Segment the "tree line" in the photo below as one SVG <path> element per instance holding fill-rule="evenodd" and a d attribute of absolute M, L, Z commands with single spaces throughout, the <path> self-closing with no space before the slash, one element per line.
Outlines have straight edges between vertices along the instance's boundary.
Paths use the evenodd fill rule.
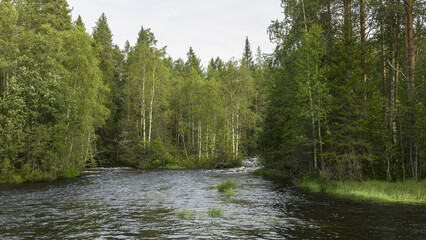
<path fill-rule="evenodd" d="M 324 179 L 337 179 L 341 180 L 371 178 L 392 180 L 423 179 L 425 175 L 426 151 L 425 67 L 426 61 L 424 52 L 426 47 L 425 34 L 425 1 L 417 0 L 384 0 L 360 1 L 346 0 L 341 1 L 329 0 L 281 0 L 286 17 L 282 20 L 273 21 L 268 30 L 271 40 L 276 43 L 276 49 L 269 61 L 270 77 L 273 81 L 264 126 L 264 133 L 262 140 L 264 162 L 267 166 L 292 170 L 299 173 L 314 174 Z"/>
<path fill-rule="evenodd" d="M 238 166 L 244 156 L 260 154 L 264 166 L 303 175 L 315 175 L 321 178 L 342 180 L 370 178 L 391 180 L 424 179 L 426 162 L 425 52 L 425 2 L 420 0 L 342 0 L 281 0 L 284 19 L 273 21 L 267 31 L 276 48 L 272 54 L 264 54 L 258 49 L 254 57 L 247 37 L 240 58 L 224 61 L 218 57 L 212 58 L 205 68 L 191 46 L 185 59 L 173 59 L 167 55 L 167 48 L 158 45 L 151 28 L 141 27 L 134 47 L 128 41 L 122 50 L 114 44 L 106 15 L 101 14 L 90 36 L 80 16 L 73 23 L 66 0 L 1 0 L 0 5 L 0 69 L 2 81 L 0 88 L 0 182 L 44 181 L 77 176 L 85 167 L 123 165 L 141 168 L 174 167 L 199 168 L 218 168 Z"/>
<path fill-rule="evenodd" d="M 102 14 L 97 21 L 92 34 L 88 34 L 81 17 L 73 22 L 70 15 L 70 8 L 65 0 L 54 1 L 44 0 L 3 0 L 0 4 L 0 69 L 3 81 L 0 87 L 0 182 L 44 181 L 77 176 L 84 167 L 123 164 L 141 168 L 150 167 L 227 167 L 239 165 L 242 155 L 256 150 L 256 140 L 259 130 L 260 83 L 253 76 L 262 76 L 261 60 L 254 61 L 248 39 L 246 43 L 244 55 L 241 59 L 224 62 L 220 58 L 212 59 L 205 70 L 192 48 L 188 50 L 187 59 L 174 60 L 167 56 L 165 47 L 159 47 L 152 29 L 142 27 L 134 47 L 127 42 L 123 50 L 114 44 L 106 15 Z"/>

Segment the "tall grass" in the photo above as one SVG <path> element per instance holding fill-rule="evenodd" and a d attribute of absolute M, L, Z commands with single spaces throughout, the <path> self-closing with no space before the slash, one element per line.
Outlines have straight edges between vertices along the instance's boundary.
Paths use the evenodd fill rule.
<path fill-rule="evenodd" d="M 221 182 L 215 187 L 219 190 L 218 191 L 229 197 L 235 195 L 235 190 L 236 182 L 231 180 L 227 180 L 225 181 Z"/>
<path fill-rule="evenodd" d="M 304 180 L 299 186 L 314 192 L 318 192 L 322 191 L 336 196 L 348 198 L 370 200 L 380 202 L 394 202 L 403 203 L 426 204 L 426 181 L 418 182 L 413 181 L 395 182 L 389 182 L 373 180 L 368 180 L 360 182 L 354 181 L 338 182 L 340 181 L 324 182 L 320 182 L 316 180 Z"/>

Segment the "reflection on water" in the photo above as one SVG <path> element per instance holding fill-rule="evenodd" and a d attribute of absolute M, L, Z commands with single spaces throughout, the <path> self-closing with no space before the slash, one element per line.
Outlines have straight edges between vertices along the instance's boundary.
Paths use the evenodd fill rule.
<path fill-rule="evenodd" d="M 65 239 L 92 239 L 96 238 L 137 239 L 287 239 L 295 238 L 315 239 L 406 239 L 420 239 L 426 235 L 426 210 L 425 206 L 385 205 L 353 202 L 329 197 L 318 194 L 307 194 L 286 183 L 279 184 L 251 176 L 245 171 L 214 171 L 210 170 L 154 171 L 139 172 L 134 170 L 119 169 L 117 170 L 101 170 L 89 172 L 76 179 L 51 183 L 27 184 L 16 186 L 0 187 L 0 239 Z M 214 187 L 216 183 L 225 179 L 232 179 L 238 183 L 235 197 L 224 197 Z M 208 217 L 208 209 L 213 207 L 222 207 L 225 215 L 219 218 Z M 194 217 L 190 219 L 180 219 L 176 213 L 186 209 L 194 212 Z"/>

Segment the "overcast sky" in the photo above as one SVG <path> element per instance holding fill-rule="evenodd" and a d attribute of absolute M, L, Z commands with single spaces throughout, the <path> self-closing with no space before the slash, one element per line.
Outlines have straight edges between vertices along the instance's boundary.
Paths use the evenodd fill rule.
<path fill-rule="evenodd" d="M 68 0 L 69 5 L 73 9 L 72 13 L 74 21 L 80 14 L 90 34 L 102 11 L 106 14 L 110 28 L 113 34 L 113 42 L 123 48 L 126 39 L 134 46 L 140 27 L 151 28 L 158 41 L 158 47 L 167 46 L 167 52 L 173 59 L 182 58 L 186 61 L 186 55 L 191 45 L 195 52 L 202 60 L 202 64 L 206 66 L 210 58 L 218 56 L 226 61 L 233 57 L 240 58 L 243 52 L 245 37 L 248 36 L 254 55 L 258 46 L 266 53 L 272 52 L 273 46 L 269 41 L 267 29 L 272 20 L 283 18 L 280 0 L 119 0 Z"/>

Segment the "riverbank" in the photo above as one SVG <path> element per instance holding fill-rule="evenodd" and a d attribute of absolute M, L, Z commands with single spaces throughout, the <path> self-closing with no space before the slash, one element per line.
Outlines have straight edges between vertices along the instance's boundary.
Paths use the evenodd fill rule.
<path fill-rule="evenodd" d="M 411 180 L 402 182 L 390 182 L 374 180 L 367 180 L 359 182 L 357 181 L 348 181 L 344 182 L 336 181 L 323 182 L 318 180 L 303 180 L 298 186 L 304 189 L 314 192 L 322 192 L 339 197 L 351 199 L 364 200 L 379 202 L 404 203 L 409 204 L 422 204 L 426 205 L 426 181 L 416 182 Z"/>
<path fill-rule="evenodd" d="M 251 172 L 251 175 L 255 176 L 259 176 L 263 177 L 267 179 L 278 180 L 286 180 L 290 179 L 290 175 L 286 172 L 280 171 L 280 170 L 264 168 L 261 168 Z"/>

